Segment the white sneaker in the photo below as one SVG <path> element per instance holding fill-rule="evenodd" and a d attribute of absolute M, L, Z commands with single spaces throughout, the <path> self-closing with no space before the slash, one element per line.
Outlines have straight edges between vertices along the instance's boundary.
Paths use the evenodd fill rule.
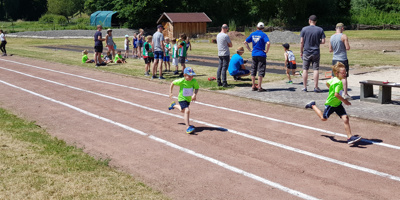
<path fill-rule="evenodd" d="M 352 97 L 349 95 L 343 95 L 343 98 L 347 100 L 352 100 Z"/>

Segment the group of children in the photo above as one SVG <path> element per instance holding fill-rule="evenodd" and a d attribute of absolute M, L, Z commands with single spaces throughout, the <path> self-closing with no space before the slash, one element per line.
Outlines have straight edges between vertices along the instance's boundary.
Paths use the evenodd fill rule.
<path fill-rule="evenodd" d="M 127 63 L 125 59 L 124 57 L 123 59 L 122 53 L 121 51 L 117 51 L 117 53 L 114 58 L 114 61 L 112 56 L 111 51 L 107 51 L 106 57 L 105 55 L 104 57 L 102 53 L 101 56 L 101 60 L 99 60 L 99 63 L 103 64 L 101 65 L 106 65 L 110 63 Z M 88 56 L 88 50 L 84 50 L 83 52 L 82 50 L 82 63 L 93 63 L 96 61 L 93 59 L 89 59 Z"/>

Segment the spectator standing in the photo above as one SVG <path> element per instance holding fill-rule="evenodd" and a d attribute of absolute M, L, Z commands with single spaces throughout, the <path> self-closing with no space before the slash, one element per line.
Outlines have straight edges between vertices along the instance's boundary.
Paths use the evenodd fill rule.
<path fill-rule="evenodd" d="M 115 56 L 115 51 L 114 47 L 115 43 L 113 40 L 112 31 L 113 30 L 109 29 L 107 30 L 107 34 L 105 38 L 106 44 L 109 52 L 110 51 L 111 51 L 114 58 Z"/>
<path fill-rule="evenodd" d="M 103 63 L 99 62 L 102 61 L 101 57 L 103 50 L 103 44 L 102 42 L 106 40 L 102 38 L 102 27 L 103 26 L 99 25 L 97 26 L 97 30 L 94 36 L 94 40 L 95 44 L 94 48 L 95 50 L 95 59 L 96 67 L 100 66 Z"/>
<path fill-rule="evenodd" d="M 341 80 L 343 84 L 343 93 L 344 91 L 343 97 L 346 99 L 351 99 L 351 97 L 348 93 L 348 87 L 347 78 L 349 75 L 349 65 L 347 55 L 347 51 L 350 50 L 350 47 L 347 35 L 343 33 L 344 29 L 344 24 L 339 22 L 336 26 L 336 32 L 335 34 L 331 36 L 329 46 L 329 51 L 334 53 L 333 54 L 332 65 L 334 65 L 338 62 L 344 63 L 347 75 Z"/>
<path fill-rule="evenodd" d="M 165 50 L 164 37 L 162 33 L 163 29 L 164 29 L 162 25 L 158 25 L 157 28 L 157 32 L 153 34 L 152 46 L 154 54 L 154 62 L 152 74 L 153 74 L 152 79 L 154 78 L 158 78 L 156 76 L 159 60 L 160 62 L 161 60 L 159 73 L 160 73 L 159 79 L 165 79 L 162 75 L 163 71 L 162 73 L 163 58 L 165 55 Z"/>
<path fill-rule="evenodd" d="M 317 18 L 314 14 L 309 17 L 309 26 L 303 27 L 300 34 L 301 38 L 301 47 L 300 54 L 303 60 L 303 87 L 302 91 L 307 92 L 307 87 L 308 71 L 311 63 L 314 71 L 314 92 L 322 92 L 318 86 L 319 75 L 320 53 L 320 44 L 325 44 L 325 35 L 323 29 L 320 27 L 316 26 Z"/>
<path fill-rule="evenodd" d="M 217 72 L 217 78 L 218 86 L 228 87 L 227 81 L 226 72 L 228 68 L 230 59 L 230 52 L 229 48 L 233 46 L 231 41 L 228 35 L 227 34 L 228 30 L 228 26 L 227 24 L 223 24 L 221 28 L 221 32 L 217 35 L 217 42 L 218 50 L 219 64 Z M 221 75 L 222 77 L 222 83 L 221 80 Z"/>
<path fill-rule="evenodd" d="M 0 30 L 0 39 L 1 41 L 0 48 L 3 54 L 2 56 L 7 56 L 6 48 L 5 47 L 7 43 L 5 35 L 3 31 L 4 30 Z"/>
<path fill-rule="evenodd" d="M 266 63 L 267 53 L 268 53 L 270 46 L 270 42 L 268 36 L 263 32 L 264 28 L 264 24 L 263 22 L 259 22 L 257 26 L 257 31 L 254 32 L 250 34 L 250 36 L 246 39 L 244 43 L 249 51 L 252 52 L 252 64 L 251 69 L 252 87 L 252 91 L 256 91 L 261 92 L 266 91 L 266 90 L 262 88 L 262 82 L 264 75 L 265 77 Z M 256 87 L 255 80 L 256 75 L 258 71 L 258 87 Z M 248 43 L 252 42 L 252 45 L 253 49 L 250 49 Z M 266 45 L 267 49 L 265 50 Z"/>

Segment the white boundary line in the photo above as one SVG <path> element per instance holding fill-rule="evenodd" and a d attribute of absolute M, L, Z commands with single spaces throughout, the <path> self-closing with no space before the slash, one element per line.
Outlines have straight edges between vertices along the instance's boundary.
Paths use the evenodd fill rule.
<path fill-rule="evenodd" d="M 221 130 L 229 132 L 243 137 L 257 141 L 277 147 L 298 153 L 315 158 L 350 168 L 360 171 L 387 178 L 398 181 L 400 182 L 400 177 L 399 177 L 375 170 L 355 165 L 327 157 L 310 152 L 299 149 L 275 142 L 244 133 L 230 129 L 228 129 L 209 123 L 198 120 L 191 119 L 191 121 L 211 127 L 217 128 Z M 138 104 L 121 99 L 98 93 L 71 86 L 53 81 L 31 75 L 20 72 L 6 68 L 0 67 L 0 69 L 6 70 L 41 80 L 80 91 L 96 95 L 113 100 L 144 109 L 171 116 L 179 118 L 184 118 L 180 115 L 177 115 Z"/>
<path fill-rule="evenodd" d="M 191 150 L 180 146 L 162 139 L 139 130 L 120 123 L 111 120 L 92 113 L 71 105 L 51 98 L 34 92 L 14 85 L 1 80 L 0 82 L 11 87 L 18 89 L 49 101 L 56 103 L 74 110 L 86 115 L 112 124 L 127 130 L 131 132 L 136 133 L 140 135 L 145 136 L 155 141 L 184 152 L 202 159 L 210 162 L 231 171 L 260 182 L 283 191 L 292 195 L 299 197 L 303 199 L 308 199 L 313 200 L 318 198 L 308 195 L 292 189 L 288 188 L 277 183 L 273 182 L 251 173 L 245 171 L 227 164 L 223 162 L 204 155 Z"/>
<path fill-rule="evenodd" d="M 336 136 L 347 138 L 345 134 L 338 133 L 322 129 L 309 126 L 291 122 L 286 121 L 273 118 L 260 115 L 247 112 L 241 111 L 220 106 L 217 106 L 205 103 L 199 102 L 198 101 L 195 103 L 213 108 L 225 110 L 242 114 L 246 115 L 260 118 L 265 119 L 276 122 L 294 126 L 315 131 L 324 133 Z M 76 77 L 97 82 L 126 88 L 144 92 L 162 96 L 168 97 L 168 95 L 150 91 L 133 87 L 128 86 L 110 82 L 104 81 L 99 80 L 83 76 L 73 74 L 59 71 L 40 67 L 32 65 L 19 62 L 2 59 L 1 60 L 17 64 L 35 68 L 62 74 Z M 393 145 L 369 140 L 365 139 L 361 139 L 361 141 L 371 144 L 375 144 L 381 146 L 398 150 L 400 150 L 400 146 Z"/>

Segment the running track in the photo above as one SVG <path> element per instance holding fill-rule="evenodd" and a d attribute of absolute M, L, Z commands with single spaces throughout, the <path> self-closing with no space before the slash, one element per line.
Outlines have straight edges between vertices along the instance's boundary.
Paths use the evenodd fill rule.
<path fill-rule="evenodd" d="M 177 111 L 168 111 L 167 107 L 171 100 L 167 97 L 169 84 L 161 84 L 157 81 L 149 81 L 82 68 L 16 57 L 0 58 L 0 106 L 37 123 L 46 128 L 52 135 L 83 148 L 88 153 L 97 157 L 110 158 L 112 165 L 137 177 L 152 187 L 175 199 L 397 199 L 400 195 L 400 128 L 351 118 L 352 133 L 361 134 L 365 139 L 358 146 L 348 146 L 345 142 L 345 137 L 342 123 L 335 115 L 327 122 L 321 123 L 312 111 L 281 106 L 200 90 L 198 97 L 198 102 L 191 105 L 191 121 L 197 128 L 196 135 L 188 135 L 184 133 L 182 114 Z"/>

